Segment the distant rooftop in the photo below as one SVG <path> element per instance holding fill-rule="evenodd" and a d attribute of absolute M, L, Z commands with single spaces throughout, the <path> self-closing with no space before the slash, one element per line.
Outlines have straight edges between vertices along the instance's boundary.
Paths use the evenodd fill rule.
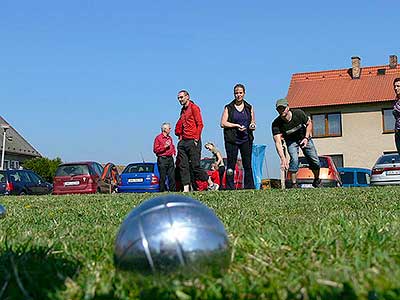
<path fill-rule="evenodd" d="M 293 74 L 289 88 L 287 97 L 290 107 L 297 108 L 351 104 L 356 104 L 376 102 L 382 102 L 394 100 L 395 96 L 393 89 L 393 80 L 400 76 L 400 66 L 397 62 L 397 56 L 390 56 L 391 63 L 388 65 L 361 67 L 357 70 L 357 65 L 352 64 L 353 68 L 302 73 Z M 353 57 L 355 63 L 360 63 L 359 57 Z M 358 78 L 353 78 L 355 77 L 353 73 L 358 71 Z"/>
<path fill-rule="evenodd" d="M 41 157 L 42 155 L 31 145 L 14 129 L 12 125 L 7 122 L 1 115 L 0 117 L 0 124 L 9 125 L 11 127 L 7 130 L 6 135 L 7 139 L 5 149 L 7 153 L 15 154 L 19 154 L 31 156 L 36 157 Z M 2 144 L 4 132 L 2 128 L 0 128 L 0 150 L 2 150 Z"/>

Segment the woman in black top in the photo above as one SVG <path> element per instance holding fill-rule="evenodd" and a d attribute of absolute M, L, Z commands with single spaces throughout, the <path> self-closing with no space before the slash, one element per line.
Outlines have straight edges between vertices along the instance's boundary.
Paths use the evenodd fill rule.
<path fill-rule="evenodd" d="M 241 155 L 244 171 L 244 189 L 254 189 L 254 182 L 251 163 L 252 153 L 252 146 L 254 138 L 253 133 L 256 127 L 255 120 L 254 110 L 252 106 L 244 100 L 245 92 L 245 88 L 243 84 L 236 84 L 234 88 L 234 93 L 235 99 L 225 106 L 221 121 L 221 126 L 224 130 L 224 138 L 227 160 L 226 185 L 227 189 L 234 189 L 234 172 L 239 150 Z"/>

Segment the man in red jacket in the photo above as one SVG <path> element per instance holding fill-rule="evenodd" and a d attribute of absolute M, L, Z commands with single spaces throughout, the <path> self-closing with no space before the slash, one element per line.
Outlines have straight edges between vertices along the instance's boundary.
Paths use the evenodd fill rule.
<path fill-rule="evenodd" d="M 190 100 L 190 94 L 185 90 L 180 90 L 177 97 L 182 107 L 179 120 L 177 122 L 175 129 L 175 135 L 177 135 L 179 139 L 178 147 L 178 158 L 180 162 L 179 167 L 181 178 L 181 182 L 185 192 L 189 192 L 189 186 L 192 181 L 190 177 L 190 169 L 193 172 L 194 180 L 208 181 L 208 189 L 213 190 L 218 190 L 218 185 L 212 182 L 205 171 L 200 166 L 201 144 L 201 133 L 204 126 L 203 123 L 200 108 Z"/>
<path fill-rule="evenodd" d="M 175 191 L 175 172 L 174 161 L 173 157 L 176 153 L 174 144 L 172 139 L 170 135 L 171 127 L 170 123 L 163 123 L 161 127 L 161 134 L 157 135 L 154 141 L 153 147 L 153 151 L 157 156 L 157 163 L 160 174 L 160 192 L 167 191 L 165 182 L 167 176 L 168 180 L 169 191 Z"/>

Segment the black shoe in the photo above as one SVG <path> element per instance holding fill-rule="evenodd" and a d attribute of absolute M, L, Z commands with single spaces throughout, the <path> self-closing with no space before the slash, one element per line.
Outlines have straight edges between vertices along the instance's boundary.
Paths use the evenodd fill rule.
<path fill-rule="evenodd" d="M 312 186 L 315 188 L 317 188 L 321 187 L 321 179 L 317 178 L 319 179 L 314 179 L 313 184 L 312 182 Z"/>
<path fill-rule="evenodd" d="M 299 185 L 296 183 L 292 183 L 290 188 L 295 189 L 299 188 Z"/>

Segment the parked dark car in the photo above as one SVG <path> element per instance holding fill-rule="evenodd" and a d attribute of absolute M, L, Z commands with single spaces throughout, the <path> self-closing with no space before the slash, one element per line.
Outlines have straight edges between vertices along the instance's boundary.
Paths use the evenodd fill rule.
<path fill-rule="evenodd" d="M 157 163 L 153 162 L 142 162 L 140 163 L 132 163 L 127 166 L 122 172 L 120 176 L 120 183 L 118 187 L 118 192 L 123 193 L 127 193 L 132 192 L 136 193 L 151 192 L 160 192 L 159 179 L 159 172 L 158 168 Z"/>
<path fill-rule="evenodd" d="M 398 153 L 394 154 L 385 154 L 379 157 L 372 169 L 371 178 L 371 185 L 377 186 L 378 185 L 400 185 L 400 157 Z"/>
<path fill-rule="evenodd" d="M 47 182 L 41 178 L 38 174 L 33 171 L 29 170 L 18 170 L 11 169 L 7 170 L 0 170 L 0 195 L 35 195 L 50 194 L 53 188 L 52 184 Z"/>
<path fill-rule="evenodd" d="M 344 168 L 338 168 L 341 178 L 343 187 L 366 187 L 370 186 L 370 181 L 371 171 L 370 169 L 362 168 L 346 167 L 342 167 Z"/>
<path fill-rule="evenodd" d="M 58 166 L 54 179 L 53 186 L 54 184 L 53 194 L 59 195 L 62 194 L 79 194 L 102 193 L 110 193 L 114 191 L 115 184 L 110 176 L 111 176 L 111 167 L 104 169 L 102 165 L 93 161 L 85 161 L 83 162 L 77 162 L 65 163 Z"/>

